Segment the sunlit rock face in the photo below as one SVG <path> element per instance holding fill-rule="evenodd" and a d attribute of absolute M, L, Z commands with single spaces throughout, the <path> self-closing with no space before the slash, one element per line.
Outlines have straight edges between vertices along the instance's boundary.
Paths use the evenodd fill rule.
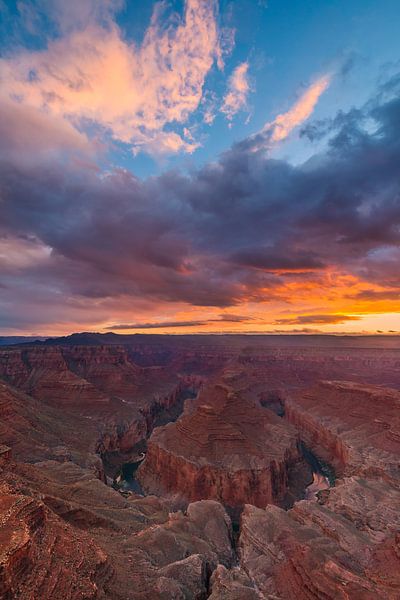
<path fill-rule="evenodd" d="M 302 461 L 297 447 L 297 435 L 293 427 L 268 410 L 249 402 L 244 402 L 241 396 L 225 385 L 217 384 L 203 390 L 194 405 L 188 405 L 187 410 L 177 422 L 155 429 L 149 441 L 146 459 L 138 471 L 138 477 L 144 489 L 152 493 L 173 494 L 187 501 L 209 498 L 217 499 L 228 507 L 239 507 L 247 503 L 263 507 L 269 503 L 281 503 L 288 489 L 288 470 L 294 463 Z"/>

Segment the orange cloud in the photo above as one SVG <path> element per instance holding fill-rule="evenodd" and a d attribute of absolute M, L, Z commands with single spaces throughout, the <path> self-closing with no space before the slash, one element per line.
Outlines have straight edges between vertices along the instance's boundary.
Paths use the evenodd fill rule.
<path fill-rule="evenodd" d="M 187 0 L 183 19 L 177 24 L 165 20 L 163 3 L 157 4 L 140 48 L 124 40 L 118 27 L 110 20 L 105 27 L 92 19 L 85 27 L 66 31 L 63 36 L 50 42 L 45 50 L 33 52 L 27 51 L 0 61 L 0 79 L 2 83 L 2 94 L 23 104 L 44 111 L 49 115 L 65 118 L 75 125 L 80 125 L 83 120 L 93 121 L 112 134 L 114 139 L 131 144 L 136 151 L 142 148 L 154 153 L 192 152 L 197 146 L 196 142 L 177 133 L 163 130 L 168 123 L 184 123 L 201 102 L 205 78 L 215 61 L 222 62 L 214 0 Z"/>
<path fill-rule="evenodd" d="M 341 314 L 314 314 L 310 315 L 299 315 L 295 317 L 290 318 L 277 319 L 274 324 L 281 325 L 292 325 L 315 324 L 334 324 L 343 323 L 349 321 L 355 321 L 360 320 L 360 316 Z"/>

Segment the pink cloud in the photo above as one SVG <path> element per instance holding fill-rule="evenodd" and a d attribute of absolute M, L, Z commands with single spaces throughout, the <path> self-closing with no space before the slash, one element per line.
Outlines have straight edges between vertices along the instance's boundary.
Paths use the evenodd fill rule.
<path fill-rule="evenodd" d="M 216 61 L 221 62 L 215 0 L 186 0 L 183 19 L 169 19 L 165 16 L 163 3 L 157 3 L 142 44 L 138 47 L 124 40 L 119 29 L 110 17 L 105 24 L 101 21 L 93 3 L 87 0 L 81 5 L 73 3 L 80 16 L 77 20 L 79 27 L 72 29 L 63 11 L 59 12 L 62 36 L 50 42 L 44 51 L 25 51 L 0 61 L 0 77 L 3 95 L 24 105 L 44 111 L 47 115 L 64 119 L 76 126 L 87 120 L 93 121 L 112 135 L 114 139 L 130 144 L 135 151 L 142 149 L 155 153 L 192 152 L 198 144 L 174 131 L 165 131 L 165 125 L 184 124 L 201 103 L 206 76 Z M 113 2 L 101 2 L 103 9 L 108 11 Z"/>
<path fill-rule="evenodd" d="M 308 87 L 295 104 L 285 113 L 279 114 L 271 123 L 267 123 L 263 130 L 272 130 L 271 141 L 276 142 L 283 140 L 290 134 L 292 130 L 301 124 L 310 117 L 321 95 L 329 87 L 331 80 L 331 75 L 328 74 L 321 77 Z"/>
<path fill-rule="evenodd" d="M 220 111 L 225 114 L 228 120 L 231 121 L 236 113 L 245 108 L 247 103 L 247 97 L 250 90 L 250 87 L 248 79 L 248 70 L 249 66 L 248 62 L 243 62 L 237 66 L 230 77 L 228 85 L 228 90 L 224 98 L 223 104 Z"/>

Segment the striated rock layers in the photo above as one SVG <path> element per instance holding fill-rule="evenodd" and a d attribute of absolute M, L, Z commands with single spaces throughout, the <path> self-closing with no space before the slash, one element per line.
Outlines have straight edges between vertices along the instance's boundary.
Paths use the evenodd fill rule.
<path fill-rule="evenodd" d="M 0 377 L 7 382 L 33 396 L 54 406 L 86 405 L 94 405 L 103 404 L 108 402 L 107 396 L 89 382 L 70 370 L 60 347 L 39 347 L 31 349 L 21 349 L 17 348 L 5 349 L 0 353 Z"/>
<path fill-rule="evenodd" d="M 349 478 L 336 489 L 331 489 L 328 501 L 323 505 L 306 501 L 298 502 L 288 513 L 272 505 L 263 510 L 247 504 L 241 516 L 241 531 L 238 547 L 241 567 L 260 594 L 259 598 L 275 598 L 285 600 L 308 600 L 313 599 L 340 600 L 397 600 L 400 596 L 400 557 L 399 514 L 395 507 L 399 505 L 400 491 L 381 482 Z M 253 598 L 251 591 L 242 594 L 242 600 L 249 600 Z"/>
<path fill-rule="evenodd" d="M 0 489 L 0 597 L 5 600 L 86 600 L 93 599 L 132 600 L 202 599 L 208 596 L 210 574 L 221 564 L 228 570 L 234 561 L 231 522 L 222 506 L 214 501 L 202 501 L 190 504 L 184 514 L 180 511 L 171 514 L 160 499 L 150 496 L 145 498 L 132 496 L 126 500 L 114 490 L 102 484 L 86 471 L 71 463 L 58 463 L 47 461 L 35 465 L 9 464 L 0 468 L 0 476 L 5 483 Z"/>
<path fill-rule="evenodd" d="M 105 553 L 97 547 L 86 533 L 73 528 L 60 519 L 41 502 L 28 496 L 16 494 L 7 486 L 1 486 L 0 491 L 0 597 L 5 600 L 35 600 L 39 598 L 66 599 L 77 600 L 82 598 L 91 599 L 106 597 L 103 586 L 112 575 L 112 570 Z"/>
<path fill-rule="evenodd" d="M 336 472 L 340 475 L 362 474 L 366 476 L 381 476 L 391 481 L 400 482 L 399 460 L 400 452 L 400 391 L 351 382 L 331 381 L 324 381 L 307 390 L 288 395 L 285 401 L 285 416 L 296 428 L 307 445 L 313 449 L 317 454 L 335 466 Z"/>
<path fill-rule="evenodd" d="M 178 421 L 155 429 L 149 441 L 146 459 L 137 472 L 143 489 L 153 493 L 175 495 L 185 501 L 192 501 L 204 498 L 210 498 L 218 500 L 228 507 L 240 507 L 247 503 L 262 507 L 269 503 L 281 503 L 288 490 L 289 469 L 296 463 L 302 462 L 297 446 L 297 435 L 292 427 L 269 410 L 263 409 L 255 403 L 246 402 L 229 388 L 218 384 L 203 390 L 195 403 L 188 406 L 183 415 Z"/>
<path fill-rule="evenodd" d="M 92 468 L 102 478 L 102 466 L 100 458 L 95 454 L 95 443 L 98 435 L 98 431 L 94 421 L 66 413 L 44 404 L 28 395 L 0 381 L 0 444 L 5 444 L 12 448 L 12 456 L 16 459 L 31 463 L 49 459 L 57 460 L 62 462 L 72 460 L 78 464 Z M 84 429 L 86 435 L 81 435 Z"/>

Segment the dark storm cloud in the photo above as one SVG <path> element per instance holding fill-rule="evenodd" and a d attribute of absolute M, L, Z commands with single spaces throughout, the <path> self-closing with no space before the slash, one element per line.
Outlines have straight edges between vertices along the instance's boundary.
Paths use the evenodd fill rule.
<path fill-rule="evenodd" d="M 363 290 L 351 296 L 347 296 L 350 298 L 360 300 L 374 301 L 381 300 L 400 301 L 400 289 L 391 291 L 392 290 L 386 290 L 380 291 L 369 289 Z"/>
<path fill-rule="evenodd" d="M 287 255 L 274 249 L 262 248 L 247 248 L 232 254 L 230 258 L 233 262 L 265 271 L 276 271 L 280 270 L 295 271 L 304 271 L 324 268 L 324 264 L 320 261 L 316 255 L 303 252 Z"/>
<path fill-rule="evenodd" d="M 399 78 L 393 78 L 379 88 L 377 96 L 361 109 L 339 114 L 332 123 L 309 125 L 323 130 L 329 141 L 325 152 L 298 166 L 266 157 L 264 152 L 249 151 L 246 140 L 222 155 L 219 160 L 187 176 L 173 171 L 142 181 L 122 169 L 100 174 L 92 161 L 90 148 L 85 139 L 57 123 L 54 132 L 61 140 L 58 154 L 49 152 L 50 130 L 41 128 L 41 121 L 18 106 L 2 111 L 0 147 L 0 237 L 33 236 L 52 250 L 47 261 L 30 264 L 24 273 L 31 289 L 36 285 L 60 294 L 99 299 L 123 297 L 139 298 L 204 306 L 228 307 L 246 301 L 274 298 L 275 288 L 298 271 L 323 272 L 325 268 L 334 267 L 368 282 L 381 284 L 393 290 L 400 286 L 397 252 L 400 240 L 400 109 Z M 11 287 L 13 277 L 21 276 L 21 266 L 12 274 L 2 271 L 2 284 Z M 29 140 L 35 139 L 36 145 L 23 143 L 29 120 Z"/>

